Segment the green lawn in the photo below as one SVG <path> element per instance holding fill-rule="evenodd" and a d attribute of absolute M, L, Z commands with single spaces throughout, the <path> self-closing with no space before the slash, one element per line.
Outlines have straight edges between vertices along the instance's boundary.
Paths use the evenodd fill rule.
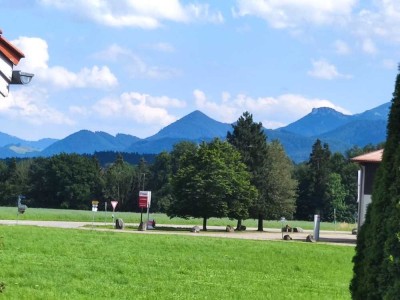
<path fill-rule="evenodd" d="M 162 235 L 84 230 L 44 228 L 29 226 L 0 226 L 0 292 L 0 299 L 350 299 L 348 286 L 352 273 L 352 258 L 355 248 L 349 247 L 295 242 L 259 241 L 228 239 L 220 239 L 196 236 Z"/>
<path fill-rule="evenodd" d="M 71 221 L 93 221 L 93 216 L 95 222 L 112 222 L 112 212 L 108 211 L 106 215 L 104 211 L 99 211 L 93 214 L 91 211 L 75 210 L 32 208 L 28 208 L 24 214 L 18 216 L 19 220 L 48 220 Z M 155 213 L 157 214 L 150 213 L 150 220 L 155 219 L 158 224 L 194 225 L 202 225 L 202 219 L 190 219 L 186 220 L 181 218 L 175 218 L 171 219 L 164 214 Z M 321 222 L 321 230 L 343 230 L 348 231 L 357 226 L 354 224 L 348 224 L 346 223 L 336 224 L 325 222 Z M 0 207 L 0 220 L 15 220 L 17 217 L 17 207 Z M 123 219 L 125 223 L 140 223 L 140 213 L 118 212 L 117 210 L 115 217 Z M 225 226 L 227 225 L 236 226 L 236 221 L 225 218 L 210 218 L 207 225 L 214 226 Z M 300 227 L 304 229 L 313 229 L 313 222 L 299 221 L 287 221 L 284 225 L 288 224 L 293 227 Z M 264 228 L 280 228 L 282 223 L 276 220 L 264 221 Z M 248 227 L 257 227 L 257 220 L 250 219 L 243 222 Z M 147 215 L 143 213 L 143 219 L 147 221 Z"/>

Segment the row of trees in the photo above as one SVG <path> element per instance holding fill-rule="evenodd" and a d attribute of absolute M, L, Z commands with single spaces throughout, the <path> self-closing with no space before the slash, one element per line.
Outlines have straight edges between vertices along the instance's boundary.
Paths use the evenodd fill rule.
<path fill-rule="evenodd" d="M 97 199 L 103 201 L 118 199 L 120 203 L 120 208 L 126 210 L 131 209 L 132 205 L 131 201 L 143 185 L 144 175 L 149 172 L 147 165 L 142 161 L 137 167 L 124 162 L 121 155 L 117 155 L 115 162 L 105 168 L 101 168 L 96 158 L 72 154 L 62 154 L 47 158 L 37 158 L 18 161 L 14 159 L 0 162 L 0 205 L 15 205 L 17 195 L 21 194 L 25 195 L 29 205 L 35 207 L 79 209 L 88 209 L 91 205 L 91 200 Z"/>
<path fill-rule="evenodd" d="M 356 211 L 357 183 L 357 165 L 349 162 L 348 157 L 373 149 L 351 149 L 346 156 L 338 153 L 331 154 L 328 144 L 323 144 L 318 139 L 314 144 L 308 161 L 302 164 L 294 165 L 287 156 L 281 144 L 277 141 L 268 142 L 261 124 L 253 121 L 252 115 L 246 112 L 236 122 L 231 133 L 227 134 L 226 141 L 216 140 L 198 145 L 190 142 L 183 142 L 176 144 L 171 152 L 161 152 L 150 166 L 143 159 L 135 166 L 124 161 L 121 155 L 117 155 L 114 163 L 102 167 L 95 157 L 72 154 L 62 154 L 47 158 L 0 161 L 0 205 L 14 205 L 18 194 L 24 194 L 29 201 L 28 205 L 35 207 L 86 209 L 90 208 L 91 200 L 96 199 L 103 203 L 115 199 L 119 200 L 119 209 L 133 211 L 137 209 L 138 192 L 145 189 L 152 191 L 152 211 L 166 213 L 170 216 L 191 217 L 202 217 L 204 228 L 209 217 L 227 217 L 238 220 L 237 228 L 241 228 L 243 219 L 251 218 L 258 219 L 258 229 L 262 231 L 264 219 L 277 219 L 281 217 L 312 220 L 314 214 L 319 213 L 324 221 L 354 221 Z"/>
<path fill-rule="evenodd" d="M 339 153 L 332 154 L 327 144 L 322 144 L 319 139 L 313 145 L 311 154 L 308 162 L 300 165 L 296 169 L 296 177 L 299 182 L 296 216 L 297 219 L 312 219 L 312 215 L 316 213 L 320 214 L 322 220 L 329 221 L 337 220 L 340 221 L 354 222 L 356 218 L 357 206 L 357 175 L 358 165 L 354 163 L 349 162 L 347 158 Z M 359 149 L 353 149 L 347 155 L 352 155 L 359 154 Z"/>

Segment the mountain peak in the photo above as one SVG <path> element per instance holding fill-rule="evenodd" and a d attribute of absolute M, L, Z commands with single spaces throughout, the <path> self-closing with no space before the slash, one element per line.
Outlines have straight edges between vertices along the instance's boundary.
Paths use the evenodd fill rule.
<path fill-rule="evenodd" d="M 185 116 L 180 119 L 181 121 L 184 120 L 196 120 L 196 121 L 204 119 L 211 120 L 215 121 L 208 116 L 199 110 L 196 110 L 192 112 Z"/>
<path fill-rule="evenodd" d="M 327 107 L 321 107 L 317 108 L 313 108 L 311 113 L 281 129 L 294 133 L 309 137 L 314 136 L 328 132 L 338 127 L 350 122 L 351 116 L 343 114 L 331 108 Z"/>
<path fill-rule="evenodd" d="M 197 139 L 204 138 L 212 136 L 217 137 L 225 137 L 227 133 L 231 128 L 230 124 L 219 122 L 211 118 L 199 110 L 195 110 L 182 118 L 160 130 L 157 134 L 147 139 L 152 140 L 163 138 L 165 137 L 180 138 L 185 138 L 190 137 L 193 139 Z"/>
<path fill-rule="evenodd" d="M 339 112 L 332 108 L 328 107 L 320 107 L 316 108 L 313 108 L 311 112 L 311 114 L 316 115 L 314 114 L 327 115 L 343 115 L 343 114 Z"/>

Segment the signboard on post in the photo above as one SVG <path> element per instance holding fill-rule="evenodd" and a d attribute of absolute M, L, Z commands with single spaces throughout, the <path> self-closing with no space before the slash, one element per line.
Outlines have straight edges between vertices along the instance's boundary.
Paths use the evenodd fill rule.
<path fill-rule="evenodd" d="M 118 203 L 118 201 L 114 200 L 110 202 L 112 203 L 111 204 L 113 208 L 113 211 L 115 211 L 115 209 Z"/>
<path fill-rule="evenodd" d="M 92 200 L 92 211 L 95 212 L 98 210 L 98 205 L 99 201 L 94 200 L 93 202 Z"/>
<path fill-rule="evenodd" d="M 144 224 L 143 223 L 143 217 L 142 219 L 143 212 L 143 208 L 147 208 L 147 211 L 149 211 L 149 209 L 151 201 L 151 191 L 139 191 L 139 199 L 138 204 L 140 209 L 141 207 L 141 218 L 140 223 L 139 230 L 146 230 L 147 226 Z"/>
<path fill-rule="evenodd" d="M 151 191 L 140 191 L 139 194 L 139 208 L 149 208 L 151 203 Z"/>

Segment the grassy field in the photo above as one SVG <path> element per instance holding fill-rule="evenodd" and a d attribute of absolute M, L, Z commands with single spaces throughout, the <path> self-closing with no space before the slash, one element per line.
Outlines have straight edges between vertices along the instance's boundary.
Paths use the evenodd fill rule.
<path fill-rule="evenodd" d="M 354 248 L 350 247 L 292 242 L 257 241 L 186 236 L 137 234 L 117 232 L 102 232 L 91 230 L 57 229 L 23 226 L 0 226 L 0 299 L 7 299 L 350 299 L 348 286 L 352 273 L 351 259 L 354 253 Z"/>
<path fill-rule="evenodd" d="M 18 216 L 19 220 L 41 220 L 76 221 L 85 221 L 90 222 L 94 220 L 96 222 L 112 222 L 112 212 L 107 212 L 107 214 L 103 211 L 99 211 L 93 214 L 91 211 L 54 209 L 46 209 L 28 208 L 24 214 Z M 164 214 L 154 214 L 150 213 L 150 220 L 155 219 L 158 224 L 194 225 L 202 225 L 202 219 L 187 219 L 175 218 L 171 219 Z M 338 230 L 349 231 L 357 226 L 354 224 L 342 223 L 336 224 L 325 222 L 321 222 L 321 230 Z M 114 217 L 123 219 L 125 223 L 140 223 L 140 213 L 116 212 Z M 15 207 L 0 207 L 0 220 L 15 220 L 17 217 L 17 208 Z M 227 225 L 236 226 L 236 221 L 225 218 L 212 218 L 208 220 L 208 225 L 213 226 L 225 226 Z M 300 227 L 304 229 L 313 229 L 313 222 L 299 221 L 294 221 L 290 220 L 285 223 L 293 227 Z M 273 220 L 271 221 L 264 221 L 264 228 L 280 228 L 282 224 L 281 221 Z M 250 219 L 243 222 L 248 227 L 257 227 L 257 220 Z M 143 219 L 147 221 L 147 215 L 143 213 Z"/>

